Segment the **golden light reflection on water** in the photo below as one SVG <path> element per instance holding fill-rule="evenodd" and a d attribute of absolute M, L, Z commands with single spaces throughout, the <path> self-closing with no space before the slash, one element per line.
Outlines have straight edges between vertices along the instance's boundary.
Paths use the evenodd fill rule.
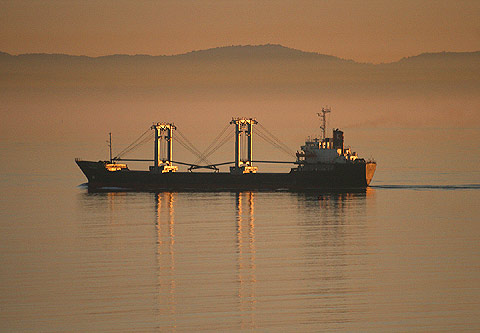
<path fill-rule="evenodd" d="M 175 328 L 177 302 L 176 299 L 176 281 L 175 258 L 175 224 L 174 215 L 175 217 L 174 205 L 176 193 L 165 192 L 163 193 L 155 193 L 155 205 L 156 219 L 155 223 L 157 234 L 157 262 L 159 270 L 158 275 L 159 278 L 158 285 L 160 289 L 158 292 L 160 298 L 164 294 L 165 288 L 168 290 L 168 312 L 171 316 L 172 323 L 172 327 Z M 162 210 L 166 210 L 167 220 L 165 221 L 162 220 Z M 165 276 L 166 271 L 168 283 L 164 286 Z M 165 315 L 162 311 L 158 315 Z"/>
<path fill-rule="evenodd" d="M 116 224 L 115 213 L 116 206 L 125 204 L 126 197 L 126 193 L 124 192 L 108 192 L 107 195 L 107 199 L 109 211 L 109 218 L 110 224 Z"/>
<path fill-rule="evenodd" d="M 256 328 L 255 314 L 256 306 L 256 269 L 255 258 L 256 254 L 255 241 L 255 222 L 254 207 L 255 193 L 251 192 L 240 192 L 235 194 L 236 204 L 236 220 L 237 224 L 236 228 L 237 232 L 236 236 L 237 254 L 238 295 L 239 305 L 239 310 L 241 314 L 241 328 L 244 329 Z"/>

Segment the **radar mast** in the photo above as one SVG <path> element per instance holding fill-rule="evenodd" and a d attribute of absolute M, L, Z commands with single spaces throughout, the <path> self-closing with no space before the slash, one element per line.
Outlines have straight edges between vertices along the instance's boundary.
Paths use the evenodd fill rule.
<path fill-rule="evenodd" d="M 331 112 L 330 108 L 328 107 L 322 107 L 321 113 L 317 113 L 317 115 L 321 118 L 322 122 L 320 128 L 322 131 L 322 139 L 323 141 L 326 137 L 326 114 Z"/>

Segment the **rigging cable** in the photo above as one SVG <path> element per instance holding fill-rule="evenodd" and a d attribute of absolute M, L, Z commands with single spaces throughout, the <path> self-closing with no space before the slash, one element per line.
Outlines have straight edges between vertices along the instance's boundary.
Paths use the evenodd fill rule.
<path fill-rule="evenodd" d="M 285 152 L 288 152 L 288 154 L 295 156 L 295 154 L 291 148 L 289 147 L 278 138 L 269 131 L 266 127 L 259 123 L 258 122 L 258 127 L 259 125 L 261 129 L 265 131 L 265 133 L 269 135 L 274 141 L 278 143 L 278 145 L 282 146 Z"/>
<path fill-rule="evenodd" d="M 112 159 L 117 159 L 119 158 L 126 153 L 126 152 L 131 150 L 130 148 L 133 146 L 143 138 L 145 134 L 146 134 L 149 132 L 150 128 L 148 128 L 145 132 L 141 134 L 138 138 L 125 148 Z"/>
<path fill-rule="evenodd" d="M 121 153 L 122 154 L 118 154 L 114 159 L 118 159 L 125 155 L 126 154 L 136 149 L 145 143 L 151 140 L 151 135 L 144 137 L 140 142 L 138 142 L 134 145 L 130 145 L 128 149 L 124 149 Z"/>
<path fill-rule="evenodd" d="M 205 156 L 208 157 L 211 155 L 223 146 L 228 142 L 230 141 L 231 137 L 231 136 L 229 135 L 225 136 L 219 144 Z"/>
<path fill-rule="evenodd" d="M 176 141 L 186 149 L 199 158 L 203 160 L 204 160 L 205 157 L 204 156 L 200 156 L 200 154 L 196 151 L 187 143 L 179 136 L 177 136 L 176 139 Z M 211 164 L 210 162 L 206 162 L 207 164 Z"/>
<path fill-rule="evenodd" d="M 271 138 L 261 131 L 259 131 L 257 130 L 256 134 L 265 141 L 273 146 L 278 149 L 290 156 L 296 156 L 291 151 L 282 146 Z"/>
<path fill-rule="evenodd" d="M 230 140 L 231 136 L 228 132 L 227 134 L 223 134 L 225 135 L 216 143 L 215 147 L 212 147 L 209 152 L 203 155 L 208 158 L 210 156 L 214 153 L 220 148 L 227 142 Z"/>
<path fill-rule="evenodd" d="M 214 146 L 221 138 L 230 126 L 230 123 L 227 123 L 227 124 L 217 136 L 202 153 L 203 156 L 207 157 L 210 155 L 209 152 Z M 197 162 L 198 163 L 200 160 L 197 161 Z"/>
<path fill-rule="evenodd" d="M 203 161 L 208 164 L 211 164 L 210 160 L 209 162 L 208 160 L 186 137 L 186 136 L 181 133 L 177 127 L 177 131 L 176 132 L 180 135 L 178 136 L 177 137 L 177 141 L 180 136 L 185 142 L 183 143 L 186 144 L 190 146 L 192 153 L 193 153 L 199 158 Z"/>

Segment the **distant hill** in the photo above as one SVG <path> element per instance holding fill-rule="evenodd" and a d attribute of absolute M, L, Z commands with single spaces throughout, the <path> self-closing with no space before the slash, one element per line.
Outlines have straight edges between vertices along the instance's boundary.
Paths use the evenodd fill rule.
<path fill-rule="evenodd" d="M 408 57 L 403 58 L 397 63 L 403 63 L 426 62 L 443 62 L 447 63 L 458 62 L 466 62 L 464 61 L 473 62 L 477 62 L 480 58 L 480 50 L 475 52 L 447 52 L 427 53 L 423 53 L 419 55 Z"/>
<path fill-rule="evenodd" d="M 333 56 L 297 50 L 278 45 L 267 44 L 256 46 L 228 46 L 170 56 L 130 55 L 112 55 L 99 57 L 75 56 L 60 54 L 32 54 L 12 55 L 0 51 L 0 88 L 5 89 L 49 89 L 57 87 L 62 89 L 95 88 L 110 89 L 124 88 L 172 90 L 177 92 L 183 89 L 194 90 L 208 90 L 237 92 L 252 91 L 303 92 L 330 91 L 365 91 L 365 90 L 394 92 L 399 90 L 406 91 L 446 91 L 457 90 L 478 91 L 480 86 L 480 52 L 452 52 L 426 53 L 411 57 L 404 58 L 397 62 L 375 65 L 355 62 Z"/>
<path fill-rule="evenodd" d="M 254 46 L 250 45 L 242 46 L 233 46 L 219 47 L 205 50 L 193 51 L 188 53 L 172 56 L 170 57 L 179 57 L 195 59 L 215 58 L 228 59 L 261 59 L 276 60 L 281 59 L 285 60 L 304 59 L 313 59 L 327 61 L 347 61 L 334 56 L 321 54 L 312 52 L 306 52 L 276 44 L 265 44 L 267 45 Z"/>

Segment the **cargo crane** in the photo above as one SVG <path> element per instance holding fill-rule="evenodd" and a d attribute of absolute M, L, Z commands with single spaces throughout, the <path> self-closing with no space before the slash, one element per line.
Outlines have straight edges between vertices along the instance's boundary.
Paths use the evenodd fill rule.
<path fill-rule="evenodd" d="M 150 127 L 155 131 L 154 146 L 154 165 L 150 167 L 150 171 L 158 173 L 175 172 L 178 170 L 178 167 L 172 164 L 173 142 L 173 132 L 176 128 L 175 124 L 169 123 L 155 123 Z"/>
<path fill-rule="evenodd" d="M 253 159 L 253 125 L 258 123 L 255 118 L 249 118 L 239 117 L 237 118 L 232 118 L 232 121 L 229 123 L 235 125 L 235 163 L 234 167 L 230 167 L 230 173 L 234 174 L 253 173 L 257 172 L 258 168 L 252 165 Z M 245 154 L 245 149 L 246 151 L 246 157 Z"/>

